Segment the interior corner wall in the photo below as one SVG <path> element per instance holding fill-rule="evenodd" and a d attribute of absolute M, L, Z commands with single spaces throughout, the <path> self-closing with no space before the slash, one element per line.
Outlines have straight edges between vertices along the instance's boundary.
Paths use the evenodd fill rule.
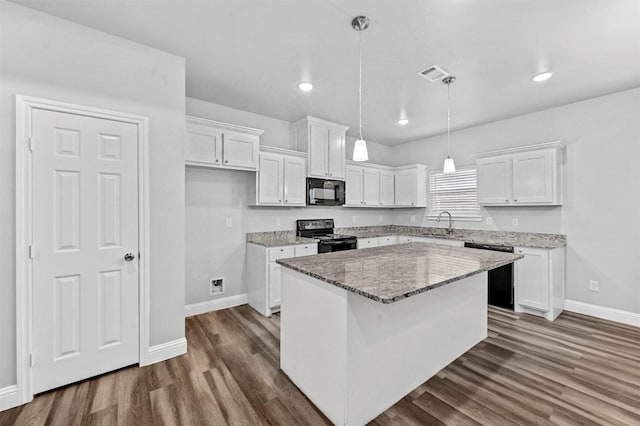
<path fill-rule="evenodd" d="M 184 119 L 185 67 L 183 59 L 5 1 L 0 1 L 0 200 L 0 301 L 0 388 L 16 384 L 15 335 L 15 184 L 15 98 L 17 94 L 149 117 L 149 128 L 150 250 L 149 257 L 151 286 L 150 303 L 150 346 L 184 338 L 184 142 L 186 138 Z"/>
<path fill-rule="evenodd" d="M 253 232 L 295 230 L 295 219 L 334 218 L 337 227 L 391 224 L 393 211 L 386 209 L 373 209 L 330 207 L 250 207 L 255 201 L 248 198 L 255 183 L 257 173 L 253 172 L 187 167 L 186 174 L 186 305 L 205 302 L 246 293 L 245 272 L 246 233 Z M 289 122 L 195 99 L 188 98 L 186 105 L 187 114 L 218 121 L 247 126 L 264 130 L 260 144 L 295 150 L 290 138 Z M 384 163 L 390 157 L 387 146 L 369 143 L 370 158 L 372 162 Z M 224 277 L 224 295 L 209 295 L 209 279 Z M 347 157 L 349 157 L 349 141 L 353 150 L 353 138 L 347 137 Z M 231 220 L 231 228 L 226 227 L 227 219 Z"/>
<path fill-rule="evenodd" d="M 493 225 L 482 222 L 456 222 L 455 227 L 515 231 L 557 233 L 567 235 L 566 299 L 640 314 L 640 263 L 637 258 L 640 248 L 640 122 L 640 89 L 637 88 L 454 132 L 451 135 L 451 154 L 458 167 L 475 164 L 473 154 L 506 148 L 560 140 L 567 146 L 564 168 L 564 205 L 560 207 L 490 207 L 481 209 L 484 218 L 492 217 Z M 446 153 L 446 134 L 395 146 L 393 152 L 395 164 L 410 161 L 427 164 L 431 170 L 441 169 Z M 411 215 L 417 215 L 417 223 L 429 226 L 443 226 L 425 218 L 425 210 L 420 211 L 397 211 L 394 216 L 394 224 L 411 224 Z M 589 279 L 600 281 L 600 292 L 592 292 L 588 290 Z M 512 224 L 517 217 L 518 227 Z"/>

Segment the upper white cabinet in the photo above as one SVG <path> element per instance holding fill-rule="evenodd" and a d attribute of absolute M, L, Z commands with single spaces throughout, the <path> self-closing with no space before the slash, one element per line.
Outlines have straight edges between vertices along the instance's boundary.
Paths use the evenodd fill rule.
<path fill-rule="evenodd" d="M 259 156 L 259 170 L 256 174 L 256 205 L 285 206 L 306 206 L 306 179 L 307 161 L 304 154 L 292 151 L 269 147 L 262 147 Z"/>
<path fill-rule="evenodd" d="M 299 150 L 308 153 L 308 177 L 345 180 L 346 132 L 349 127 L 308 116 L 292 124 L 292 139 Z"/>
<path fill-rule="evenodd" d="M 381 205 L 380 200 L 380 170 L 376 168 L 346 165 L 346 179 L 345 188 L 346 186 L 345 206 L 370 207 L 378 207 Z"/>
<path fill-rule="evenodd" d="M 379 208 L 404 207 L 425 207 L 427 203 L 427 167 L 423 165 L 412 165 L 393 168 L 393 167 L 378 165 L 370 163 L 360 163 L 348 162 L 346 166 L 345 199 L 345 207 L 375 207 Z"/>
<path fill-rule="evenodd" d="M 562 164 L 564 145 L 557 142 L 548 143 L 481 154 L 476 161 L 478 176 L 478 201 L 480 205 L 491 206 L 511 206 L 562 205 Z"/>
<path fill-rule="evenodd" d="M 187 128 L 188 134 L 186 160 L 186 164 L 191 165 L 246 170 L 257 170 L 259 166 L 258 150 L 259 146 L 259 138 L 264 131 L 195 117 L 187 116 Z"/>
<path fill-rule="evenodd" d="M 394 183 L 395 193 L 395 207 L 427 207 L 427 167 L 423 165 L 410 165 L 401 167 L 395 169 Z"/>
<path fill-rule="evenodd" d="M 394 170 L 379 170 L 379 195 L 380 193 L 379 202 L 380 207 L 391 207 L 395 205 Z"/>

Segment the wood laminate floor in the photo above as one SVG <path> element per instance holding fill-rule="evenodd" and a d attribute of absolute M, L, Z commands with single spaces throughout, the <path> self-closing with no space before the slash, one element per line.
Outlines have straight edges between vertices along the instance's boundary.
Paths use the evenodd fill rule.
<path fill-rule="evenodd" d="M 640 425 L 640 329 L 565 312 L 554 322 L 531 316 L 489 308 L 489 337 L 408 395 L 373 421 L 373 425 L 603 425 Z M 189 354 L 143 368 L 131 367 L 38 395 L 30 404 L 0 413 L 1 425 L 309 425 L 331 424 L 279 370 L 279 315 L 266 319 L 246 305 L 189 318 L 186 322 Z"/>

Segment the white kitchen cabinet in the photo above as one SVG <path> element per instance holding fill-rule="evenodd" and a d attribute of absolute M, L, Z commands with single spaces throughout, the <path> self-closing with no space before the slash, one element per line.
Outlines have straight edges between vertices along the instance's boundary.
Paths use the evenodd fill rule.
<path fill-rule="evenodd" d="M 291 246 L 273 247 L 268 248 L 257 244 L 248 243 L 246 260 L 247 264 L 247 293 L 249 305 L 267 317 L 280 310 L 281 266 L 275 262 L 280 259 L 312 255 L 317 254 L 317 243 Z"/>
<path fill-rule="evenodd" d="M 512 185 L 511 158 L 507 156 L 499 156 L 497 157 L 483 158 L 476 160 L 477 172 L 478 203 L 481 205 L 503 205 L 511 203 L 512 199 Z"/>
<path fill-rule="evenodd" d="M 372 237 L 374 238 L 358 238 L 357 241 L 357 248 L 360 249 L 375 247 L 379 247 L 379 242 L 377 237 Z"/>
<path fill-rule="evenodd" d="M 515 312 L 524 312 L 544 317 L 549 320 L 553 320 L 562 312 L 564 305 L 564 248 L 549 249 L 522 247 L 515 247 L 515 253 L 524 255 L 524 258 L 515 262 L 514 270 Z"/>
<path fill-rule="evenodd" d="M 306 159 L 304 155 L 293 151 L 270 147 L 262 147 L 259 157 L 260 170 L 256 174 L 256 183 L 255 187 L 256 199 L 256 205 L 271 206 L 306 206 Z"/>
<path fill-rule="evenodd" d="M 427 168 L 423 165 L 411 165 L 396 168 L 394 177 L 395 199 L 395 207 L 427 207 Z"/>
<path fill-rule="evenodd" d="M 399 240 L 399 236 L 385 236 L 381 237 L 378 237 L 378 245 L 381 246 L 385 246 L 398 244 Z"/>
<path fill-rule="evenodd" d="M 345 207 L 363 207 L 363 168 L 361 167 L 348 165 L 345 169 L 346 176 L 345 183 Z"/>
<path fill-rule="evenodd" d="M 377 168 L 347 165 L 345 169 L 346 173 L 346 180 L 345 184 L 346 188 L 345 203 L 345 207 L 379 207 L 380 203 L 380 172 Z"/>
<path fill-rule="evenodd" d="M 312 177 L 330 179 L 345 180 L 346 132 L 349 127 L 313 117 L 308 116 L 292 124 L 292 139 L 296 145 L 298 150 L 308 153 L 308 169 L 307 176 Z"/>
<path fill-rule="evenodd" d="M 557 142 L 548 143 L 481 154 L 476 161 L 478 176 L 478 201 L 480 205 L 489 206 L 546 206 L 562 204 L 562 159 L 565 146 Z"/>
<path fill-rule="evenodd" d="M 382 207 L 393 207 L 395 203 L 394 173 L 393 170 L 379 170 L 379 205 Z"/>
<path fill-rule="evenodd" d="M 264 131 L 196 117 L 187 116 L 187 132 L 188 130 L 186 161 L 187 165 L 255 171 L 259 168 L 259 158 L 258 153 L 260 136 Z"/>

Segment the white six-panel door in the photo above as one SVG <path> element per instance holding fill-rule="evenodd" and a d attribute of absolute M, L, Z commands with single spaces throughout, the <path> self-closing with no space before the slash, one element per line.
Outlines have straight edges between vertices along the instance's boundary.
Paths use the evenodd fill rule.
<path fill-rule="evenodd" d="M 138 362 L 138 213 L 137 128 L 135 124 L 36 109 L 32 117 L 33 171 L 33 299 L 32 316 L 33 392 L 37 393 Z M 134 259 L 124 260 L 129 252 Z"/>

